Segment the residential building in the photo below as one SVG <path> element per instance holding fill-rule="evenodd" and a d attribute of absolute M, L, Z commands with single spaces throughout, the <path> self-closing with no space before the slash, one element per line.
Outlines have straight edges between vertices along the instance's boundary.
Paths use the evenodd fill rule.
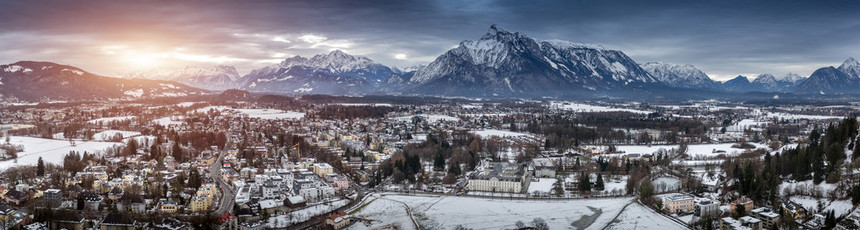
<path fill-rule="evenodd" d="M 105 216 L 100 225 L 100 230 L 134 230 L 137 222 L 134 218 L 130 216 L 123 213 L 111 213 Z"/>
<path fill-rule="evenodd" d="M 787 215 L 787 217 L 797 220 L 798 219 L 803 219 L 807 217 L 807 210 L 801 205 L 789 200 L 790 201 L 784 201 L 781 206 L 783 210 Z"/>
<path fill-rule="evenodd" d="M 83 230 L 83 226 L 84 218 L 79 212 L 72 210 L 66 210 L 62 209 L 55 211 L 50 222 L 50 229 L 58 229 L 79 230 Z"/>
<path fill-rule="evenodd" d="M 674 193 L 661 196 L 664 209 L 671 213 L 692 212 L 694 208 L 694 197 L 689 195 L 678 193 Z"/>
<path fill-rule="evenodd" d="M 720 215 L 719 203 L 709 199 L 705 199 L 700 201 L 695 204 L 694 211 L 694 215 L 700 217 L 716 217 Z"/>
<path fill-rule="evenodd" d="M 534 173 L 534 177 L 545 178 L 554 178 L 556 175 L 556 166 L 554 162 L 549 158 L 536 158 L 532 160 L 531 168 L 532 166 Z"/>
<path fill-rule="evenodd" d="M 172 201 L 165 201 L 161 203 L 160 210 L 163 213 L 176 213 L 178 210 L 178 205 L 176 202 Z"/>
<path fill-rule="evenodd" d="M 750 216 L 752 216 L 761 220 L 762 220 L 763 228 L 768 229 L 772 229 L 772 227 L 777 226 L 780 220 L 780 214 L 775 212 L 770 208 L 766 207 L 763 207 L 754 209 L 749 212 Z"/>
<path fill-rule="evenodd" d="M 341 229 L 347 226 L 351 223 L 350 218 L 345 212 L 339 212 L 341 213 L 334 214 L 330 216 L 326 219 L 326 224 L 330 226 L 334 229 Z"/>

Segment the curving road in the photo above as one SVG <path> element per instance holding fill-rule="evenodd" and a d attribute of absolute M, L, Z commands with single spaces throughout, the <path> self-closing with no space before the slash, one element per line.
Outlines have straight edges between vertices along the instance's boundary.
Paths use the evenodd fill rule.
<path fill-rule="evenodd" d="M 218 207 L 213 214 L 218 215 L 222 214 L 226 211 L 232 211 L 233 206 L 235 202 L 235 197 L 236 193 L 232 186 L 226 183 L 223 179 L 221 175 L 222 160 L 226 151 L 220 151 L 218 158 L 209 168 L 210 172 L 210 177 L 217 183 L 221 193 L 221 200 Z"/>

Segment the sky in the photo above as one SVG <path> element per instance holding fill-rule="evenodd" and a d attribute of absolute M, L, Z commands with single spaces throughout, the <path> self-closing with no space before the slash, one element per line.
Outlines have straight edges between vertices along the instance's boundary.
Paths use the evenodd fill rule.
<path fill-rule="evenodd" d="M 320 1 L 86 1 L 0 0 L 0 63 L 7 64 L 22 60 L 47 61 L 76 66 L 88 71 L 111 76 L 145 69 L 176 68 L 188 65 L 233 65 L 242 74 L 296 55 L 310 56 L 338 49 L 350 54 L 367 56 L 377 62 L 394 67 L 406 67 L 430 62 L 462 41 L 479 39 L 493 23 L 510 31 L 523 33 L 538 40 L 556 39 L 600 45 L 608 49 L 621 50 L 640 63 L 655 61 L 694 65 L 716 80 L 727 80 L 737 75 L 754 76 L 763 72 L 781 76 L 791 71 L 806 77 L 819 67 L 837 66 L 849 57 L 860 58 L 860 1 L 619 1 L 615 0 L 571 1 L 472 0 L 468 1 Z"/>

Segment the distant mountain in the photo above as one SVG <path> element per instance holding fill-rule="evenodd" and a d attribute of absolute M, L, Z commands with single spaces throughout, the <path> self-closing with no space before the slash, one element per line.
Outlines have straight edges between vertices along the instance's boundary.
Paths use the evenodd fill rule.
<path fill-rule="evenodd" d="M 609 50 L 597 47 L 556 40 L 539 42 L 521 33 L 513 33 L 493 25 L 486 34 L 476 41 L 464 41 L 457 47 L 446 52 L 425 67 L 418 69 L 405 86 L 405 93 L 454 96 L 546 96 L 567 95 L 592 91 L 600 91 L 660 83 L 621 51 Z"/>
<path fill-rule="evenodd" d="M 732 79 L 722 83 L 723 90 L 734 92 L 748 92 L 757 91 L 759 88 L 752 84 L 747 77 L 740 75 Z"/>
<path fill-rule="evenodd" d="M 793 91 L 797 93 L 806 94 L 827 94 L 850 93 L 860 93 L 860 67 L 860 63 L 853 58 L 848 58 L 842 65 L 837 68 L 832 66 L 820 68 L 814 72 L 811 76 L 794 87 Z"/>
<path fill-rule="evenodd" d="M 233 66 L 220 65 L 207 67 L 203 66 L 187 66 L 183 68 L 175 69 L 165 69 L 161 68 L 135 72 L 124 75 L 125 78 L 134 78 L 156 80 L 160 80 L 175 81 L 195 87 L 213 90 L 224 90 L 238 87 L 237 80 L 241 77 Z"/>
<path fill-rule="evenodd" d="M 92 99 L 179 96 L 198 94 L 204 93 L 205 91 L 187 86 L 176 82 L 138 79 L 127 79 L 107 77 L 93 74 L 76 67 L 48 62 L 22 61 L 6 65 L 0 65 L 0 93 L 4 97 L 13 97 L 24 100 L 35 101 L 46 99 Z"/>
<path fill-rule="evenodd" d="M 376 92 L 378 88 L 387 83 L 393 75 L 398 75 L 391 68 L 375 62 L 366 57 L 349 55 L 339 50 L 335 50 L 327 54 L 322 54 L 309 58 L 298 56 L 287 58 L 279 64 L 254 70 L 239 80 L 239 86 L 243 89 L 259 92 L 272 92 L 306 94 L 359 94 Z"/>
<path fill-rule="evenodd" d="M 789 72 L 791 73 L 788 73 L 782 77 L 776 80 L 779 80 L 777 81 L 789 82 L 796 85 L 803 81 L 807 79 L 807 77 L 804 77 L 798 74 Z"/>
<path fill-rule="evenodd" d="M 717 89 L 721 86 L 719 83 L 712 80 L 703 72 L 692 65 L 682 65 L 658 62 L 649 62 L 641 65 L 642 68 L 658 80 L 663 83 L 669 86 L 683 88 L 698 88 Z"/>

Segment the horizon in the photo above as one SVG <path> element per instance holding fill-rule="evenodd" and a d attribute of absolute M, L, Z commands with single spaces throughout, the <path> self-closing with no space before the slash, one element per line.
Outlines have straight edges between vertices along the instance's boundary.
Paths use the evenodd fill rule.
<path fill-rule="evenodd" d="M 807 77 L 818 68 L 838 65 L 848 58 L 859 56 L 854 47 L 860 48 L 859 24 L 854 14 L 860 5 L 847 1 L 836 1 L 825 4 L 798 2 L 758 2 L 751 4 L 673 2 L 558 2 L 535 4 L 500 1 L 486 1 L 462 3 L 440 1 L 420 2 L 393 2 L 379 1 L 366 4 L 333 1 L 293 2 L 260 1 L 250 2 L 160 2 L 156 4 L 101 1 L 71 3 L 63 1 L 1 1 L 0 17 L 4 22 L 0 45 L 2 63 L 12 63 L 23 60 L 46 61 L 75 66 L 100 75 L 115 76 L 148 69 L 227 65 L 234 66 L 241 75 L 297 55 L 307 57 L 339 49 L 351 55 L 365 56 L 380 64 L 400 68 L 429 63 L 464 40 L 478 40 L 492 23 L 513 32 L 519 32 L 540 41 L 559 40 L 598 45 L 625 53 L 638 63 L 660 62 L 695 66 L 716 81 L 726 81 L 740 75 L 753 79 L 760 74 L 769 73 L 779 78 L 790 72 Z"/>

